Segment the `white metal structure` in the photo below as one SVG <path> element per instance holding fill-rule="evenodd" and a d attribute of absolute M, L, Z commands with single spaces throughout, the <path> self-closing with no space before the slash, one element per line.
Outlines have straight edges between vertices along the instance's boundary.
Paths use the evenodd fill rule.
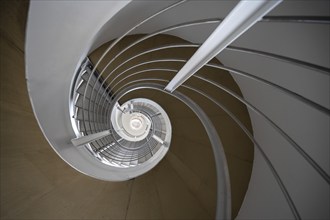
<path fill-rule="evenodd" d="M 223 50 L 231 43 L 235 40 L 242 34 L 245 32 L 264 16 L 281 2 L 281 0 L 275 1 L 262 0 L 260 1 L 240 1 L 225 19 L 219 25 L 205 41 L 191 58 L 182 68 L 178 73 L 165 88 L 168 91 L 172 92 L 184 82 Z"/>
<path fill-rule="evenodd" d="M 161 106 L 151 100 L 143 98 L 132 99 L 121 105 L 117 102 L 113 101 L 113 98 L 105 92 L 108 90 L 92 73 L 93 66 L 87 58 L 75 76 L 75 83 L 72 87 L 70 104 L 72 117 L 71 122 L 77 137 L 71 140 L 74 146 L 79 146 L 83 145 L 97 160 L 111 167 L 109 173 L 104 178 L 111 181 L 126 180 L 136 177 L 148 171 L 158 164 L 168 151 L 170 145 L 172 132 L 171 124 L 168 116 Z M 124 169 L 127 174 L 119 178 L 114 174 L 123 172 Z M 88 103 L 84 101 L 85 92 L 92 102 Z M 107 104 L 113 106 L 110 111 L 105 109 Z"/>

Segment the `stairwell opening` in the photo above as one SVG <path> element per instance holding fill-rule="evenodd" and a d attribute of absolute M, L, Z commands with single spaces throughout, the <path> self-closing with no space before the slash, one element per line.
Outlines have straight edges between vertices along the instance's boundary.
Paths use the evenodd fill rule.
<path fill-rule="evenodd" d="M 121 89 L 135 81 L 148 83 L 159 82 L 164 85 L 173 77 L 176 69 L 180 69 L 184 63 L 175 61 L 186 60 L 198 49 L 194 44 L 174 36 L 161 34 L 152 38 L 146 42 L 142 42 L 127 50 L 120 56 L 114 59 L 115 56 L 125 48 L 146 35 L 131 35 L 124 38 L 118 43 L 99 65 L 90 79 L 91 87 L 103 92 L 99 95 L 88 92 L 85 105 L 87 109 L 90 96 L 105 107 L 95 109 L 102 115 L 98 116 L 92 112 L 88 115 L 87 111 L 82 111 L 84 89 L 89 88 L 76 81 L 74 87 L 81 99 L 73 98 L 76 102 L 71 111 L 74 116 L 73 124 L 77 132 L 77 136 L 90 134 L 87 128 L 98 128 L 92 132 L 96 132 L 106 129 L 110 126 L 114 131 L 114 137 L 119 141 L 125 134 L 125 129 L 119 129 L 124 126 L 120 121 L 116 123 L 118 115 L 131 110 L 131 101 L 143 99 L 164 107 L 164 114 L 168 115 L 168 122 L 174 126 L 172 141 L 165 141 L 165 145 L 161 145 L 165 135 L 160 133 L 155 137 L 150 133 L 143 138 L 146 138 L 137 145 L 151 141 L 170 150 L 166 158 L 180 175 L 184 175 L 180 169 L 177 161 L 183 161 L 184 166 L 193 167 L 192 171 L 209 183 L 201 186 L 205 191 L 197 193 L 200 200 L 204 197 L 206 192 L 209 196 L 207 200 L 203 201 L 210 213 L 215 213 L 217 183 L 215 171 L 214 156 L 208 137 L 204 134 L 204 129 L 198 118 L 187 109 L 183 110 L 176 100 L 170 99 L 168 94 L 146 89 L 134 90 L 124 95 L 114 105 L 113 100 Z M 222 141 L 223 141 L 230 171 L 230 180 L 232 184 L 232 202 L 233 215 L 237 214 L 244 197 L 248 184 L 252 168 L 253 154 L 253 145 L 248 145 L 249 141 L 226 113 L 221 111 L 212 103 L 199 94 L 194 93 L 184 88 L 177 89 L 193 98 L 205 111 L 212 120 L 220 122 L 215 124 Z M 91 153 L 96 154 L 96 158 L 112 166 L 124 168 L 136 167 L 151 159 L 155 152 L 151 151 L 149 143 L 146 148 L 139 148 L 142 158 L 134 163 L 125 161 L 120 164 L 116 162 L 111 163 L 98 153 L 109 151 L 115 151 L 116 147 L 108 143 L 113 140 L 105 137 L 86 146 Z M 208 94 L 212 94 L 216 99 L 227 100 L 226 104 L 231 110 L 240 112 L 239 117 L 247 127 L 251 127 L 246 107 L 227 94 L 209 86 L 196 78 L 192 78 L 185 83 L 198 89 L 203 87 Z M 205 78 L 221 83 L 234 90 L 239 94 L 240 90 L 228 72 L 206 67 L 201 70 Z M 97 63 L 104 51 L 113 41 L 110 41 L 89 54 L 83 66 L 90 74 L 93 69 L 93 64 Z M 90 127 L 88 120 L 95 118 L 99 124 Z M 88 75 L 79 69 L 82 80 L 88 81 Z M 234 154 L 248 162 L 243 165 L 240 159 L 231 156 L 233 151 Z M 150 170 L 153 166 L 137 174 L 130 175 L 136 177 Z M 157 109 L 147 115 L 149 117 L 158 115 Z M 185 183 L 189 186 L 192 180 L 183 176 Z M 199 148 L 200 153 L 188 153 L 190 147 L 191 152 L 196 151 L 195 147 Z M 243 144 L 247 147 L 233 149 L 232 146 L 239 146 Z M 241 137 L 237 139 L 231 138 L 234 133 Z M 133 116 L 126 119 L 129 125 L 131 118 L 137 118 Z M 217 59 L 213 59 L 212 63 L 220 63 Z M 188 141 L 182 145 L 182 138 Z M 137 148 L 131 145 L 127 142 L 129 148 Z M 83 112 L 87 121 L 83 121 Z M 188 128 L 195 125 L 195 129 Z M 157 163 L 164 157 L 164 153 Z M 201 149 L 198 145 L 204 145 Z M 203 161 L 201 166 L 199 160 Z M 134 156 L 129 153 L 129 157 Z M 126 139 L 131 138 L 127 135 Z M 94 105 L 93 101 L 90 106 Z M 111 64 L 107 63 L 111 60 Z"/>

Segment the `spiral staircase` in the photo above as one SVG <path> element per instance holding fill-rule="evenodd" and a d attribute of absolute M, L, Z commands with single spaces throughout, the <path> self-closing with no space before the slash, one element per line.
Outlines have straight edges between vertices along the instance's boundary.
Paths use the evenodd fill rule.
<path fill-rule="evenodd" d="M 227 219 L 328 219 L 330 201 L 329 178 L 330 88 L 329 69 L 330 1 L 184 1 L 48 2 L 32 1 L 29 6 L 25 50 L 25 58 L 27 89 L 36 119 L 49 144 L 63 161 L 58 159 L 39 135 L 34 148 L 15 148 L 17 144 L 9 124 L 15 122 L 15 107 L 25 105 L 19 102 L 12 105 L 2 95 L 2 113 L 7 119 L 1 125 L 2 140 L 1 147 L 1 218 L 14 219 Z M 40 133 L 36 125 L 27 124 L 19 135 L 25 140 L 31 140 Z M 20 3 L 11 4 L 6 7 L 15 10 L 0 14 L 9 15 L 28 10 Z M 2 37 L 10 42 L 17 42 L 1 24 Z M 5 57 L 8 67 L 16 66 L 9 59 Z M 7 95 L 13 90 L 2 86 Z M 5 82 L 13 83 L 2 73 Z M 30 133 L 26 139 L 23 133 Z M 17 176 L 23 179 L 18 183 Z M 25 111 L 31 111 L 28 105 Z"/>

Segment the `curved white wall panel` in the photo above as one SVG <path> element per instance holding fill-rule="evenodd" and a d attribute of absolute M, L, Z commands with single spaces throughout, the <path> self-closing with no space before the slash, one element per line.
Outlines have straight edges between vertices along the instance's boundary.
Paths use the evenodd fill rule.
<path fill-rule="evenodd" d="M 245 98 L 269 117 L 280 127 L 329 175 L 330 120 L 328 115 L 315 109 L 304 103 L 287 95 L 272 87 L 232 74 L 242 91 Z M 308 219 L 316 219 L 329 218 L 329 185 L 295 149 L 268 124 L 253 112 L 249 111 L 253 127 L 254 135 L 267 154 L 283 181 L 301 217 Z M 236 46 L 264 51 L 293 58 L 329 68 L 330 63 L 329 42 L 330 34 L 329 25 L 321 24 L 313 24 L 290 22 L 264 22 L 258 24 L 232 44 Z M 244 71 L 282 86 L 324 107 L 329 109 L 330 91 L 330 83 L 329 73 L 320 72 L 303 67 L 264 57 L 227 50 L 217 57 L 227 66 Z M 250 186 L 238 218 L 257 218 L 261 219 L 270 218 L 294 218 L 290 212 L 286 213 L 284 207 L 280 212 L 277 208 L 285 202 L 275 193 L 261 191 L 268 187 L 275 187 L 276 181 L 269 181 L 270 170 L 260 166 L 262 158 L 255 151 L 255 163 L 251 178 Z M 304 1 L 298 2 L 284 1 L 281 5 L 272 11 L 271 15 L 329 16 L 329 1 L 317 1 L 313 3 Z"/>
<path fill-rule="evenodd" d="M 79 65 L 86 56 L 92 43 L 93 39 L 102 26 L 106 22 L 126 5 L 130 2 L 128 1 L 101 1 L 97 2 L 85 1 L 31 1 L 28 19 L 26 42 L 26 74 L 29 93 L 34 111 L 42 131 L 47 138 L 50 144 L 63 159 L 73 162 L 73 167 L 84 173 L 100 178 L 107 175 L 109 167 L 97 161 L 87 152 L 81 148 L 74 147 L 70 141 L 75 135 L 70 124 L 69 105 L 70 86 L 72 81 L 73 76 Z M 126 175 L 125 173 L 118 174 L 119 178 Z"/>

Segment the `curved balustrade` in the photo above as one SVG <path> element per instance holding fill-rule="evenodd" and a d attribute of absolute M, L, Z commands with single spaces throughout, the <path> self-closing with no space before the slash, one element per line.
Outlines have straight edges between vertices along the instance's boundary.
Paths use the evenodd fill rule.
<path fill-rule="evenodd" d="M 286 142 L 313 171 L 329 187 L 330 181 L 329 172 L 319 160 L 307 150 L 305 144 L 300 142 L 270 114 L 261 108 L 246 97 L 223 83 L 215 81 L 206 74 L 207 70 L 220 71 L 218 75 L 224 74 L 241 77 L 248 83 L 252 82 L 278 92 L 299 102 L 329 120 L 330 109 L 324 105 L 292 89 L 275 82 L 238 68 L 221 64 L 217 59 L 213 59 L 176 90 L 171 93 L 165 90 L 166 85 L 190 58 L 192 54 L 200 48 L 201 44 L 197 42 L 192 43 L 183 39 L 182 42 L 159 43 L 136 53 L 135 49 L 147 42 L 162 36 L 171 36 L 172 31 L 183 31 L 190 27 L 197 28 L 221 23 L 225 18 L 213 18 L 192 20 L 175 24 L 141 35 L 133 35 L 149 21 L 163 15 L 179 6 L 184 8 L 186 1 L 181 1 L 164 8 L 139 22 L 103 48 L 102 54 L 92 62 L 87 58 L 80 64 L 80 69 L 76 72 L 71 88 L 70 111 L 75 114 L 71 121 L 77 138 L 90 136 L 105 131 L 110 131 L 108 135 L 93 139 L 85 145 L 85 149 L 98 160 L 115 169 L 133 169 L 128 177 L 133 178 L 151 170 L 165 155 L 170 146 L 171 134 L 171 126 L 170 119 L 162 108 L 153 108 L 158 104 L 154 101 L 136 104 L 133 99 L 122 104 L 123 97 L 141 90 L 156 90 L 166 96 L 175 97 L 189 107 L 200 120 L 207 134 L 212 147 L 215 159 L 217 179 L 217 206 L 216 218 L 223 219 L 231 218 L 231 187 L 226 156 L 220 138 L 221 134 L 206 113 L 208 109 L 203 109 L 201 99 L 213 103 L 213 107 L 226 114 L 241 130 L 255 147 L 272 175 L 285 200 L 293 218 L 298 219 L 304 218 L 301 204 L 292 188 L 293 180 L 278 167 L 278 160 L 272 156 L 267 148 L 239 117 L 234 110 L 224 104 L 221 99 L 212 94 L 207 88 L 217 89 L 218 93 L 222 92 L 248 110 L 251 118 L 257 117 L 271 127 L 273 132 Z M 283 55 L 246 47 L 230 45 L 223 50 L 242 54 L 253 55 L 267 59 L 271 62 L 275 61 L 308 69 L 324 77 L 330 77 L 330 68 L 302 60 Z M 319 25 L 329 25 L 329 17 L 321 16 L 280 16 L 268 15 L 257 21 L 261 23 L 281 23 Z M 141 131 L 141 139 L 124 129 L 126 122 L 121 121 L 114 125 L 118 115 L 125 118 L 124 114 L 131 115 L 127 123 L 136 123 L 137 128 L 142 126 L 137 115 L 141 115 L 151 124 L 145 133 Z M 135 38 L 127 44 L 117 46 L 129 37 Z M 147 163 L 156 159 L 157 154 L 161 154 L 158 160 L 150 165 Z M 162 77 L 157 76 L 163 73 L 167 73 Z M 175 52 L 167 55 L 170 50 Z M 121 178 L 115 180 L 123 180 L 128 178 Z M 149 103 L 156 103 L 154 106 Z M 200 89 L 197 85 L 202 85 Z"/>
<path fill-rule="evenodd" d="M 106 97 L 112 100 L 128 85 L 132 88 L 132 83 L 138 83 L 138 85 L 147 80 L 167 82 L 169 81 L 156 78 L 143 78 L 139 80 L 132 81 L 119 88 L 116 86 L 132 77 L 148 72 L 154 72 L 163 71 L 171 73 L 176 73 L 179 69 L 166 69 L 159 67 L 147 68 L 137 71 L 135 69 L 152 64 L 159 64 L 178 62 L 185 63 L 185 60 L 173 58 L 167 59 L 149 60 L 127 67 L 129 62 L 144 55 L 155 52 L 159 52 L 165 49 L 191 47 L 196 48 L 200 45 L 192 44 L 167 45 L 154 48 L 135 54 L 134 56 L 128 57 L 113 69 L 109 69 L 112 63 L 117 59 L 125 54 L 125 52 L 137 45 L 157 35 L 165 33 L 173 30 L 196 25 L 206 25 L 220 22 L 224 19 L 207 19 L 209 20 L 195 21 L 175 25 L 144 36 L 126 46 L 109 61 L 97 76 L 97 81 L 102 77 L 101 85 L 106 87 L 100 97 L 95 99 L 101 104 L 98 105 L 92 105 L 91 99 L 88 99 L 87 92 L 84 92 L 84 101 L 88 103 L 89 108 L 93 106 L 93 117 L 98 117 L 97 113 L 101 108 L 102 114 L 111 111 L 112 103 L 106 101 Z M 330 183 L 330 178 L 326 171 L 321 168 L 295 141 L 270 118 L 257 108 L 234 92 L 222 85 L 205 78 L 201 75 L 194 75 L 195 78 L 208 83 L 226 92 L 244 104 L 255 113 L 261 116 L 294 147 L 327 182 Z M 201 90 L 186 85 L 182 85 L 183 88 L 189 89 L 201 95 L 210 100 L 225 111 L 241 128 L 255 145 L 260 152 L 267 163 L 279 185 L 288 203 L 295 218 L 299 219 L 300 215 L 291 198 L 289 193 L 276 170 L 258 142 L 243 124 L 237 119 L 233 113 L 220 103 L 212 98 L 209 94 L 206 94 Z M 209 63 L 204 66 L 208 67 L 230 71 L 231 73 L 240 75 L 249 79 L 262 83 L 279 90 L 328 115 L 330 114 L 330 110 L 292 91 L 274 83 L 251 74 L 222 65 Z M 318 71 L 329 76 L 329 69 L 324 67 L 295 59 L 279 55 L 261 51 L 233 46 L 228 46 L 226 50 L 259 55 L 272 59 L 276 59 L 294 65 L 298 65 Z M 307 18 L 289 17 L 275 17 L 269 16 L 262 19 L 261 22 L 300 22 L 328 24 L 328 19 L 311 17 Z M 140 23 L 115 41 L 109 46 L 97 62 L 93 69 L 92 73 L 96 71 L 98 65 L 117 43 L 126 36 L 134 29 L 138 27 L 150 18 Z M 152 87 L 152 83 L 142 84 L 141 88 Z M 91 92 L 91 97 L 97 84 L 90 84 L 93 88 Z M 126 66 L 124 70 L 118 71 L 122 66 Z M 96 92 L 99 93 L 102 87 L 100 86 Z M 111 89 L 111 94 L 107 91 Z M 121 75 L 125 77 L 120 79 Z M 121 80 L 116 82 L 117 78 Z M 92 117 L 88 115 L 88 118 Z"/>

